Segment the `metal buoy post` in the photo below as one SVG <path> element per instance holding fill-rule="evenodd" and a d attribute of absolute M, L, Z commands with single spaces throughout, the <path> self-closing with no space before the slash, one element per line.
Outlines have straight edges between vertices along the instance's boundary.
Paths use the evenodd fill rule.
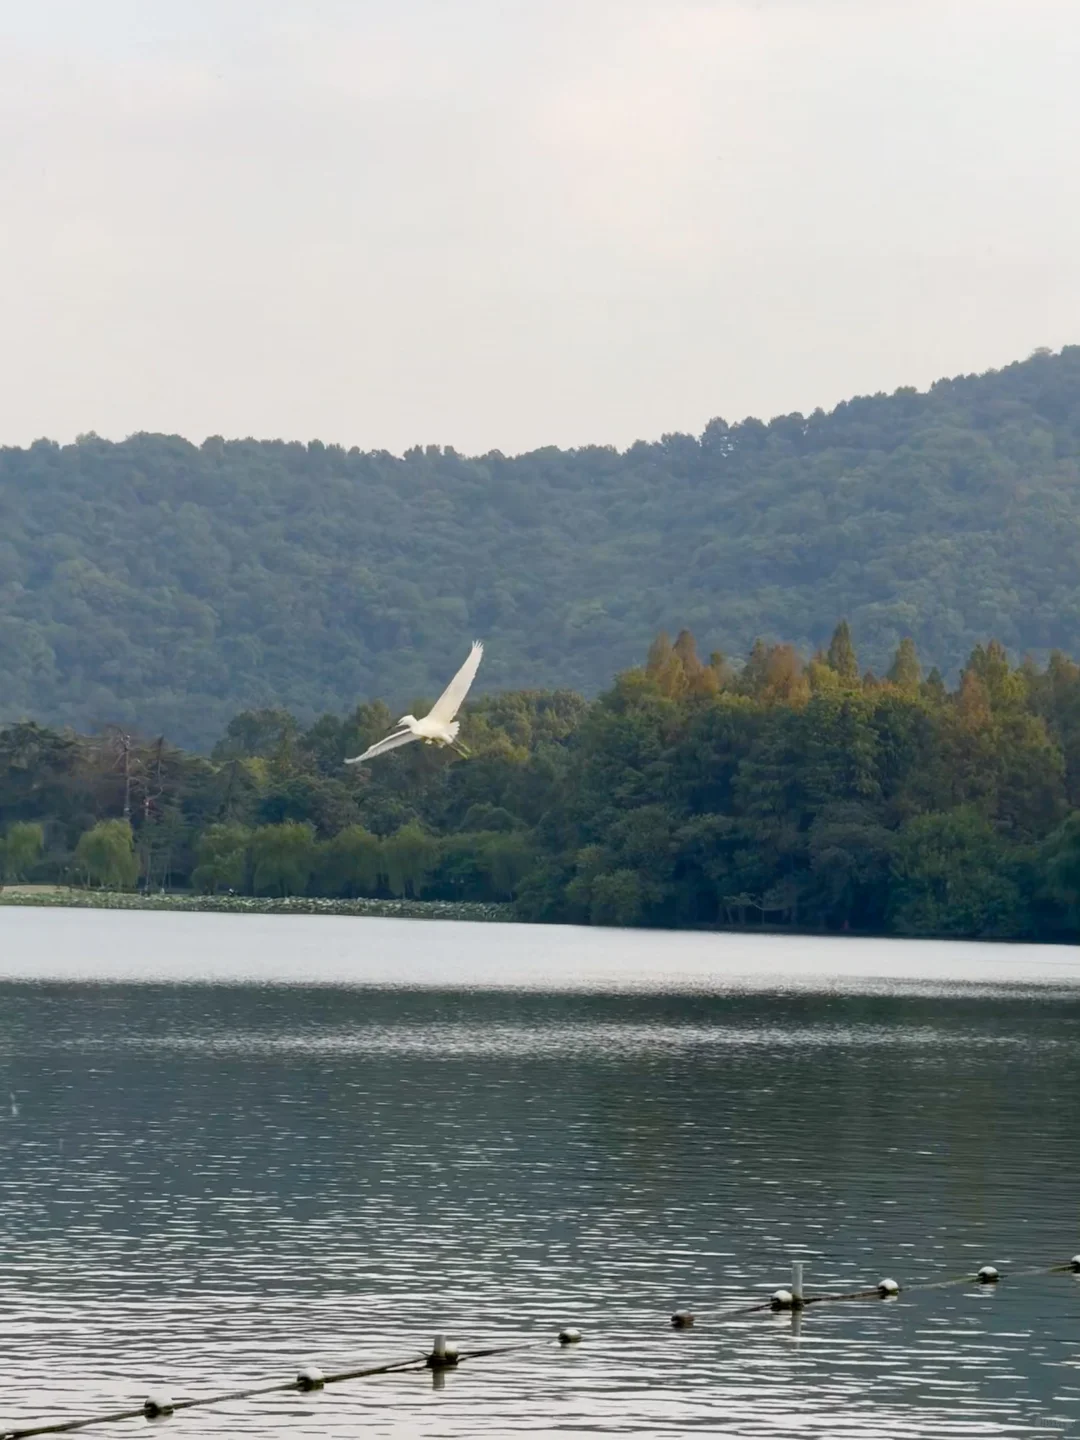
<path fill-rule="evenodd" d="M 801 1308 L 804 1303 L 803 1280 L 804 1262 L 795 1260 L 792 1264 L 792 1280 L 791 1291 L 794 1308 Z"/>

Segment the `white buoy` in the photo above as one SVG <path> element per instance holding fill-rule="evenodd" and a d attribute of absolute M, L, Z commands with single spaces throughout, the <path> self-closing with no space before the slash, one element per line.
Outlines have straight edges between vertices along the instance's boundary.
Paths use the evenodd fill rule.
<path fill-rule="evenodd" d="M 884 1278 L 879 1281 L 877 1286 L 878 1294 L 883 1298 L 889 1298 L 899 1296 L 901 1286 L 893 1278 Z"/>
<path fill-rule="evenodd" d="M 575 1327 L 565 1327 L 559 1333 L 558 1339 L 560 1344 L 564 1346 L 580 1343 L 582 1338 L 581 1331 Z"/>
<path fill-rule="evenodd" d="M 430 1368 L 435 1369 L 446 1368 L 457 1364 L 459 1357 L 458 1347 L 451 1343 L 447 1342 L 445 1335 L 440 1333 L 435 1335 L 432 1353 L 428 1357 L 427 1363 Z"/>
<path fill-rule="evenodd" d="M 325 1376 L 322 1370 L 317 1366 L 308 1364 L 302 1367 L 297 1376 L 297 1384 L 300 1389 L 307 1391 L 323 1388 L 325 1381 Z"/>
<path fill-rule="evenodd" d="M 786 1289 L 778 1289 L 773 1294 L 770 1301 L 771 1308 L 774 1310 L 783 1310 L 795 1308 L 795 1298 L 792 1292 Z"/>
<path fill-rule="evenodd" d="M 155 1389 L 148 1393 L 143 1406 L 143 1413 L 149 1419 L 172 1414 L 174 1409 L 174 1403 L 170 1394 L 162 1389 Z"/>
<path fill-rule="evenodd" d="M 1080 1273 L 1080 1254 L 1073 1256 L 1070 1262 L 1071 1271 Z"/>
<path fill-rule="evenodd" d="M 671 1323 L 674 1328 L 691 1328 L 694 1324 L 694 1314 L 688 1310 L 682 1309 L 675 1312 L 671 1317 Z"/>
<path fill-rule="evenodd" d="M 993 1265 L 987 1265 L 980 1268 L 976 1276 L 977 1281 L 982 1284 L 989 1284 L 996 1283 L 1000 1277 L 999 1271 Z"/>

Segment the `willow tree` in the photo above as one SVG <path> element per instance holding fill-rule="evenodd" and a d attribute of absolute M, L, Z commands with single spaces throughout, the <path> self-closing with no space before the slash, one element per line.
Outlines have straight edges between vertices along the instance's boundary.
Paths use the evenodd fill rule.
<path fill-rule="evenodd" d="M 44 846 L 44 831 L 40 824 L 32 822 L 16 822 L 10 826 L 5 835 L 0 838 L 0 881 L 12 881 L 25 880 L 33 865 L 40 859 Z"/>
<path fill-rule="evenodd" d="M 74 863 L 76 871 L 84 876 L 87 884 L 113 889 L 130 889 L 135 886 L 138 874 L 138 861 L 134 851 L 134 839 L 131 824 L 125 819 L 114 819 L 100 822 L 80 837 L 74 852 Z"/>

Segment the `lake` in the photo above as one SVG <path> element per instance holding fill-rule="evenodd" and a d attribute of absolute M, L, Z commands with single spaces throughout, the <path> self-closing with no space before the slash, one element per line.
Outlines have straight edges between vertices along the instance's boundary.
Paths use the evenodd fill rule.
<path fill-rule="evenodd" d="M 1080 1252 L 1080 956 L 1055 948 L 655 933 L 392 920 L 55 910 L 0 907 L 0 1325 L 7 1362 L 0 1373 L 0 1428 L 136 1405 L 153 1385 L 180 1398 L 288 1376 L 309 1360 L 329 1371 L 421 1352 L 441 1330 L 465 1347 L 550 1339 L 564 1323 L 580 1326 L 584 1340 L 471 1361 L 444 1375 L 415 1371 L 186 1412 L 161 1423 L 171 1435 L 442 1437 L 581 1434 L 895 1437 L 1054 1436 L 1080 1433 L 1080 1281 L 1071 1274 L 1027 1274 Z M 722 1316 L 788 1282 L 792 1258 L 806 1259 L 808 1292 L 947 1279 L 993 1262 L 1002 1284 L 911 1290 L 895 1301 L 812 1306 L 802 1315 Z M 140 1418 L 86 1432 L 126 1437 L 146 1430 Z M 697 1312 L 695 1328 L 673 1332 L 668 1316 L 681 1305 Z"/>

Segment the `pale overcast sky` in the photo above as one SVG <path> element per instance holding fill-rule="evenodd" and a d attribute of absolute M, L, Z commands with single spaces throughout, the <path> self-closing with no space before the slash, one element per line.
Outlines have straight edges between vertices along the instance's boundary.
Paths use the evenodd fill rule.
<path fill-rule="evenodd" d="M 826 407 L 849 395 L 1005 364 L 1037 348 L 1080 341 L 1080 0 L 39 0 L 0 0 L 0 443 L 146 430 L 326 440 L 394 450 L 437 441 L 467 451 L 630 441 L 725 418 Z"/>

